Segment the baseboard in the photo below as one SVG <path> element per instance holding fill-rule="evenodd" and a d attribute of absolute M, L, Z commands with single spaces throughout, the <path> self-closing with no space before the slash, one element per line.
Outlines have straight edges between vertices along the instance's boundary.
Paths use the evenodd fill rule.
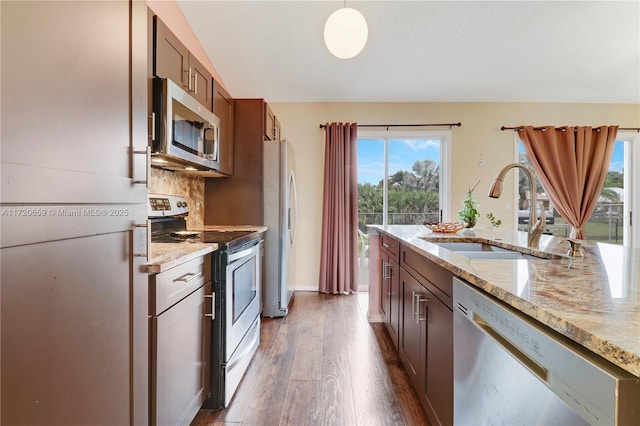
<path fill-rule="evenodd" d="M 295 287 L 295 291 L 315 292 L 316 292 L 320 291 L 319 290 L 317 285 L 313 286 L 314 285 L 306 286 L 299 286 L 299 285 Z"/>
<path fill-rule="evenodd" d="M 296 286 L 294 291 L 312 292 L 316 292 L 319 291 L 317 286 Z M 367 285 L 359 285 L 357 291 L 357 292 L 361 292 L 365 293 L 369 291 L 369 286 Z"/>
<path fill-rule="evenodd" d="M 378 314 L 373 314 L 369 313 L 368 312 L 367 317 L 368 322 L 373 323 L 379 323 L 384 322 L 384 318 L 382 315 Z"/>

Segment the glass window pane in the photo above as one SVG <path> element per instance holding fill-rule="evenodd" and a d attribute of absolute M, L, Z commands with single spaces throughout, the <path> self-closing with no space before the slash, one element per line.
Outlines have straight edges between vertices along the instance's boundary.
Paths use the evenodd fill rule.
<path fill-rule="evenodd" d="M 366 224 L 383 224 L 383 182 L 385 175 L 384 140 L 364 139 L 358 139 L 357 149 L 358 165 L 358 212 L 359 230 L 366 234 L 367 233 Z"/>
<path fill-rule="evenodd" d="M 388 224 L 419 224 L 439 222 L 440 210 L 439 202 L 440 162 L 440 140 L 422 139 L 390 139 L 388 147 Z"/>

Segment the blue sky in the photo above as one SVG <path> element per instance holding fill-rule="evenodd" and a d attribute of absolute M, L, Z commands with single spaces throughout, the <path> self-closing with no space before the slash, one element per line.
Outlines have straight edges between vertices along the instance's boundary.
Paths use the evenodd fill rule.
<path fill-rule="evenodd" d="M 395 139 L 390 141 L 389 146 L 389 176 L 400 170 L 410 171 L 414 163 L 418 160 L 432 159 L 438 164 L 440 156 L 439 146 L 440 140 L 418 139 Z M 362 183 L 366 182 L 374 184 L 378 184 L 383 177 L 384 173 L 384 144 L 383 140 L 363 139 L 358 141 L 358 182 Z"/>
<path fill-rule="evenodd" d="M 613 156 L 612 154 L 611 164 L 608 171 L 615 171 L 622 172 L 624 164 L 624 143 L 618 140 L 614 146 Z"/>
<path fill-rule="evenodd" d="M 418 140 L 391 140 L 389 146 L 389 174 L 391 175 L 399 170 L 409 171 L 416 160 L 432 159 L 438 164 L 440 154 L 438 140 L 416 139 Z M 358 144 L 358 182 L 363 183 L 367 182 L 376 185 L 384 176 L 384 144 L 383 140 L 361 139 Z M 623 142 L 619 141 L 615 144 L 609 171 L 622 171 L 624 154 L 623 149 Z"/>

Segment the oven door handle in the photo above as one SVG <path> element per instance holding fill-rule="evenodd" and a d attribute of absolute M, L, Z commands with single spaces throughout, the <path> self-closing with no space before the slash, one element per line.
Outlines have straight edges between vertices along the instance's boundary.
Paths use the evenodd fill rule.
<path fill-rule="evenodd" d="M 229 254 L 228 257 L 228 263 L 231 263 L 236 261 L 241 258 L 246 257 L 259 253 L 260 248 L 260 244 L 259 243 L 247 249 L 234 253 Z"/>

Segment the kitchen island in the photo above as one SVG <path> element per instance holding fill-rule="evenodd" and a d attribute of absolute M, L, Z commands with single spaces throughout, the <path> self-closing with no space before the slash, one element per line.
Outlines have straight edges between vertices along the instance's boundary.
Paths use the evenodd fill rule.
<path fill-rule="evenodd" d="M 523 232 L 478 230 L 471 234 L 435 234 L 425 226 L 396 225 L 387 227 L 369 226 L 369 235 L 387 234 L 466 281 L 623 369 L 640 378 L 640 249 L 586 241 L 583 245 L 584 258 L 566 258 L 568 244 L 561 238 L 543 235 L 538 248 L 545 253 L 564 256 L 560 259 L 540 259 L 496 260 L 470 259 L 455 252 L 439 247 L 434 241 L 466 241 L 481 240 L 506 247 L 516 247 L 527 252 L 527 234 Z"/>

